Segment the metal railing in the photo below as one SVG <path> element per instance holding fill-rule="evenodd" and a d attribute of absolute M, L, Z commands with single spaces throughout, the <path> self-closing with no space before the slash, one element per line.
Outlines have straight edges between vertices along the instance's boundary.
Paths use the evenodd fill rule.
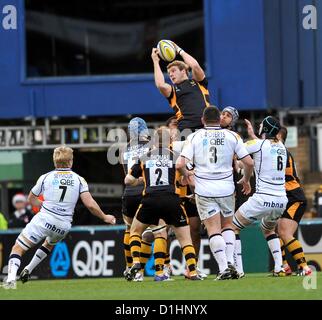
<path fill-rule="evenodd" d="M 119 137 L 125 136 L 118 130 L 125 130 L 122 132 L 126 132 L 128 123 L 115 123 L 111 124 L 87 124 L 57 125 L 47 126 L 49 125 L 37 126 L 12 126 L 0 127 L 0 150 L 24 150 L 29 149 L 33 150 L 38 149 L 52 149 L 63 144 L 66 144 L 73 148 L 87 148 L 108 147 L 117 142 L 127 142 L 125 141 L 119 141 Z M 163 122 L 148 122 L 148 128 L 156 128 L 163 124 Z"/>

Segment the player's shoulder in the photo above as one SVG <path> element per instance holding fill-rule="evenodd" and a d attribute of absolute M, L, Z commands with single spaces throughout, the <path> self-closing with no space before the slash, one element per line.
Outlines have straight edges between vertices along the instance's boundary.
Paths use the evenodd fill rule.
<path fill-rule="evenodd" d="M 71 171 L 71 172 L 75 178 L 77 178 L 81 184 L 87 184 L 87 182 L 84 177 L 83 177 L 77 173 L 73 171 Z"/>
<path fill-rule="evenodd" d="M 38 179 L 38 181 L 39 181 L 43 180 L 42 181 L 49 177 L 53 176 L 55 172 L 55 170 L 51 170 L 51 171 L 45 173 L 41 175 Z"/>
<path fill-rule="evenodd" d="M 235 140 L 239 141 L 243 141 L 241 137 L 237 132 L 230 130 L 226 128 L 223 128 L 222 130 L 227 133 L 228 133 L 228 137 L 234 138 Z"/>
<path fill-rule="evenodd" d="M 240 144 L 238 143 L 243 143 L 243 140 L 239 134 L 234 131 L 230 130 L 226 128 L 222 128 L 221 131 L 225 133 L 224 134 L 225 140 L 229 141 L 231 143 Z"/>
<path fill-rule="evenodd" d="M 245 145 L 248 147 L 253 147 L 262 145 L 262 144 L 266 141 L 261 139 L 255 138 L 257 139 L 252 139 L 245 142 Z"/>
<path fill-rule="evenodd" d="M 200 137 L 199 138 L 203 136 L 206 131 L 206 129 L 204 128 L 200 128 L 202 129 L 197 130 L 194 132 L 188 135 L 187 139 L 186 140 L 186 141 L 191 142 L 193 142 L 196 138 Z"/>

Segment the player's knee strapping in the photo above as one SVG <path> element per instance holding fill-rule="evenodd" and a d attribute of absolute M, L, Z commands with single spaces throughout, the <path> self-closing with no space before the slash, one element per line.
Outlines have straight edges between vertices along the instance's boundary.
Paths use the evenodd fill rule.
<path fill-rule="evenodd" d="M 24 238 L 20 235 L 19 235 L 17 239 L 17 243 L 22 249 L 26 251 L 30 249 L 31 248 L 29 244 L 27 244 Z"/>
<path fill-rule="evenodd" d="M 233 217 L 233 224 L 240 230 L 244 229 L 245 227 L 238 219 L 235 214 Z"/>
<path fill-rule="evenodd" d="M 266 231 L 270 231 L 269 232 L 274 230 L 276 225 L 276 223 L 270 222 L 268 222 L 263 219 L 261 221 L 261 226 L 262 230 Z"/>

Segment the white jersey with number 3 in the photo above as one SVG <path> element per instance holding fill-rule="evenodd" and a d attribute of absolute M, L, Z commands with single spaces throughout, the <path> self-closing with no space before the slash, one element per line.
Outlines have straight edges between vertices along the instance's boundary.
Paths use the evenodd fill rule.
<path fill-rule="evenodd" d="M 74 209 L 81 193 L 89 191 L 87 181 L 70 169 L 57 169 L 41 176 L 31 191 L 36 196 L 43 195 L 44 199 L 40 212 L 44 214 L 48 214 L 59 220 L 67 221 L 71 222 L 73 217 Z"/>
<path fill-rule="evenodd" d="M 286 196 L 285 185 L 285 172 L 287 160 L 287 153 L 286 149 L 282 143 L 278 141 L 255 139 L 245 143 L 246 148 L 249 153 L 253 155 L 256 177 L 256 193 L 277 196 Z"/>
<path fill-rule="evenodd" d="M 226 197 L 230 196 L 234 193 L 233 170 L 233 160 L 235 153 L 239 160 L 249 155 L 239 135 L 229 130 L 218 127 L 207 127 L 189 135 L 181 155 L 195 164 L 195 193 L 201 196 L 208 197 Z"/>

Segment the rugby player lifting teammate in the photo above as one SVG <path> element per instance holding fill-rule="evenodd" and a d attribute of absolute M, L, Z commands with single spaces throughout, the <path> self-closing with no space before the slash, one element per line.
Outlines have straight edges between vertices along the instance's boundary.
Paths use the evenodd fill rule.
<path fill-rule="evenodd" d="M 18 237 L 9 257 L 8 268 L 8 276 L 6 281 L 3 286 L 7 289 L 16 289 L 16 275 L 21 263 L 21 258 L 24 253 L 45 239 L 41 247 L 36 252 L 31 261 L 21 273 L 20 278 L 24 284 L 28 280 L 33 269 L 46 258 L 57 243 L 65 238 L 71 227 L 75 206 L 79 197 L 92 214 L 96 216 L 106 223 L 115 224 L 116 221 L 114 215 L 105 215 L 90 194 L 86 181 L 76 173 L 71 170 L 73 163 L 73 149 L 63 146 L 55 149 L 53 155 L 55 170 L 41 176 L 31 191 L 28 198 L 29 202 L 34 206 L 41 207 L 40 211 L 22 231 Z M 40 201 L 38 197 L 41 193 L 44 197 L 44 201 Z"/>

